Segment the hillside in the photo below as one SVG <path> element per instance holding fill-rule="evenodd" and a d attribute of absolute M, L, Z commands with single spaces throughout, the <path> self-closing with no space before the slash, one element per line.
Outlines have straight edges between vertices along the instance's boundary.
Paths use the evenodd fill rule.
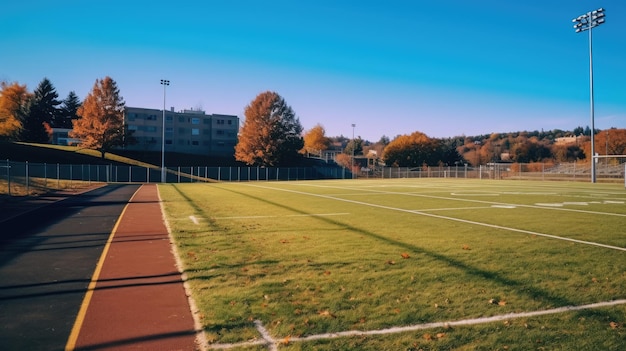
<path fill-rule="evenodd" d="M 139 164 L 161 165 L 161 156 L 160 152 L 142 152 L 122 150 L 116 150 L 111 153 L 107 153 L 104 160 L 97 151 L 81 149 L 74 147 L 61 146 L 53 145 L 6 142 L 0 142 L 0 163 L 6 160 L 18 162 L 61 164 Z M 242 164 L 237 162 L 232 158 L 216 157 L 197 155 L 166 153 L 165 163 L 170 167 L 183 166 L 242 166 Z"/>

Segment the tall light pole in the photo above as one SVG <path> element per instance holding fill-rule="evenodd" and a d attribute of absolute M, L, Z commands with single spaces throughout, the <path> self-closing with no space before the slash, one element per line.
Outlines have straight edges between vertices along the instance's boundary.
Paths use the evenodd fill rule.
<path fill-rule="evenodd" d="M 166 182 L 165 153 L 165 122 L 166 100 L 166 87 L 170 84 L 169 80 L 160 79 L 160 84 L 163 85 L 163 108 L 162 125 L 161 158 L 161 182 L 164 183 Z"/>
<path fill-rule="evenodd" d="M 357 124 L 351 124 L 352 128 L 352 144 L 353 142 L 352 148 L 351 167 L 351 171 L 352 179 L 354 179 L 354 160 L 355 150 L 356 144 L 355 146 L 354 132 L 356 125 Z"/>
<path fill-rule="evenodd" d="M 600 8 L 596 10 L 588 12 L 573 19 L 574 27 L 576 33 L 584 31 L 588 31 L 589 35 L 589 65 L 590 87 L 590 107 L 591 129 L 591 182 L 596 183 L 596 168 L 595 163 L 597 158 L 595 156 L 595 140 L 594 136 L 595 132 L 594 119 L 594 103 L 593 80 L 592 46 L 592 28 L 599 26 L 605 22 L 605 17 L 604 8 Z"/>

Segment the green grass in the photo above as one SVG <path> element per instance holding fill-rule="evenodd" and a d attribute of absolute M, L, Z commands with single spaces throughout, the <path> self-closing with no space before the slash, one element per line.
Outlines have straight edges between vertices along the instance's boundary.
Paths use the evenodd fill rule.
<path fill-rule="evenodd" d="M 401 180 L 276 182 L 159 185 L 168 220 L 209 341 L 216 344 L 238 343 L 261 338 L 252 321 L 260 320 L 275 340 L 354 330 L 368 331 L 427 323 L 453 321 L 581 305 L 626 298 L 626 263 L 624 250 L 553 238 L 548 235 L 622 248 L 626 248 L 626 192 L 620 184 L 422 179 Z M 280 349 L 441 350 L 551 349 L 618 350 L 626 344 L 626 309 L 625 305 L 451 328 L 437 328 L 386 335 L 373 335 L 291 342 Z M 264 349 L 259 345 L 237 348 L 243 350 Z M 197 225 L 188 216 L 196 216 Z"/>

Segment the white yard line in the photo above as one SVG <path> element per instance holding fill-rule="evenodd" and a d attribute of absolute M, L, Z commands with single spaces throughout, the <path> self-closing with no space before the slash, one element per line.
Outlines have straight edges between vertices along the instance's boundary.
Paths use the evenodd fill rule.
<path fill-rule="evenodd" d="M 480 226 L 509 231 L 539 236 L 593 246 L 601 247 L 621 251 L 626 251 L 626 248 L 609 245 L 593 242 L 580 240 L 521 229 L 502 226 L 445 216 L 424 212 L 376 204 L 353 200 L 340 198 L 328 195 L 315 194 L 306 192 L 252 184 L 248 184 L 248 186 L 305 195 L 333 200 L 388 210 L 416 214 L 429 217 L 453 221 Z M 514 204 L 495 203 L 495 202 L 480 201 L 480 202 L 498 205 L 508 205 L 513 206 Z M 543 207 L 524 205 L 517 205 L 521 207 L 544 208 Z M 559 209 L 561 208 L 545 207 L 545 209 Z M 449 199 L 450 198 L 436 197 L 437 198 Z M 581 210 L 570 210 L 578 212 Z M 606 214 L 604 213 L 598 212 L 598 214 Z M 593 211 L 584 211 L 588 213 Z M 401 193 L 394 193 L 401 195 Z"/>
<path fill-rule="evenodd" d="M 509 320 L 513 319 L 533 317 L 556 314 L 621 305 L 626 304 L 626 299 L 607 301 L 577 306 L 567 306 L 545 310 L 515 313 L 511 313 L 487 317 L 438 322 L 427 323 L 396 327 L 366 331 L 354 330 L 339 332 L 318 334 L 301 337 L 291 337 L 288 342 L 304 342 L 316 340 L 333 339 L 343 337 L 359 336 L 384 335 L 438 328 L 446 328 L 490 323 Z M 262 336 L 263 340 L 256 340 L 251 342 L 247 342 L 227 344 L 211 344 L 207 347 L 214 349 L 227 349 L 246 346 L 257 345 L 267 345 L 271 351 L 277 350 L 278 344 L 275 338 L 271 337 L 260 321 L 257 319 L 254 323 L 257 329 Z"/>
<path fill-rule="evenodd" d="M 295 217 L 316 217 L 337 216 L 348 215 L 351 213 L 323 213 L 319 214 L 301 214 L 295 215 L 273 216 L 266 215 L 250 216 L 242 216 L 220 217 L 214 217 L 213 219 L 217 220 L 232 219 L 251 219 L 268 218 L 272 218 Z"/>

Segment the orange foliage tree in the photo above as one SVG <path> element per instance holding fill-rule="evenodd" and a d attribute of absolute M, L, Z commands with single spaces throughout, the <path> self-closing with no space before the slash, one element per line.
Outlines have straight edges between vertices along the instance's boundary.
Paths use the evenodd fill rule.
<path fill-rule="evenodd" d="M 304 154 L 309 153 L 318 154 L 325 150 L 329 147 L 330 143 L 330 139 L 325 135 L 325 130 L 323 126 L 318 124 L 304 134 L 304 147 L 299 151 Z"/>
<path fill-rule="evenodd" d="M 415 132 L 410 135 L 402 135 L 397 137 L 387 145 L 382 156 L 383 161 L 388 165 L 392 165 L 402 167 L 418 167 L 424 165 L 436 165 L 441 161 L 442 151 L 441 145 L 438 140 L 430 138 L 426 135 L 420 132 Z"/>
<path fill-rule="evenodd" d="M 32 94 L 28 92 L 26 85 L 21 85 L 16 82 L 9 84 L 5 82 L 0 82 L 0 139 L 9 140 L 17 140 L 22 130 L 22 121 L 28 113 L 28 107 Z"/>
<path fill-rule="evenodd" d="M 70 133 L 70 137 L 76 138 L 81 140 L 79 146 L 100 151 L 103 158 L 106 152 L 117 146 L 122 146 L 124 142 L 125 131 L 123 113 L 125 104 L 122 98 L 119 94 L 119 90 L 115 81 L 108 76 L 103 79 L 96 81 L 92 90 L 85 99 L 81 107 L 78 109 L 77 114 L 80 118 L 73 121 L 73 129 Z"/>
<path fill-rule="evenodd" d="M 258 95 L 244 110 L 245 119 L 240 130 L 238 143 L 235 148 L 235 158 L 249 165 L 264 166 L 275 166 L 287 164 L 294 161 L 300 157 L 298 151 L 303 148 L 304 144 L 301 134 L 303 129 L 293 110 L 280 95 L 274 92 L 267 91 Z"/>

